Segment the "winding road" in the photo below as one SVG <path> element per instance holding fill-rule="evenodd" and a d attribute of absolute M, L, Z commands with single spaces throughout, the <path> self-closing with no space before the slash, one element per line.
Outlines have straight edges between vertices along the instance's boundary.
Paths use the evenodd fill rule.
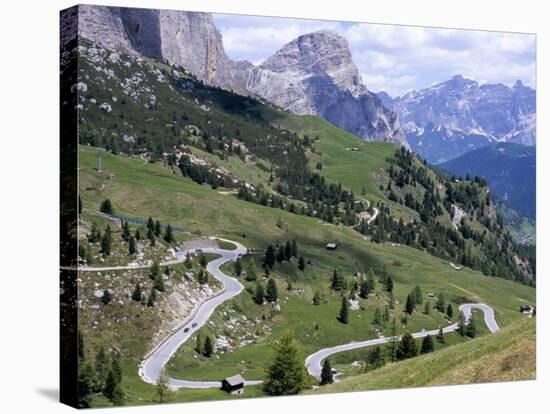
<path fill-rule="evenodd" d="M 247 249 L 239 243 L 231 240 L 216 238 L 236 245 L 236 250 L 226 250 L 218 248 L 205 248 L 199 249 L 204 253 L 211 253 L 221 256 L 207 264 L 207 271 L 224 285 L 222 291 L 200 303 L 186 320 L 151 351 L 146 356 L 139 367 L 139 376 L 147 383 L 156 384 L 164 367 L 178 349 L 182 345 L 198 330 L 205 324 L 218 306 L 242 292 L 244 287 L 238 280 L 223 273 L 220 268 L 223 264 L 233 261 L 247 253 Z M 363 341 L 353 342 L 319 350 L 306 358 L 305 363 L 308 373 L 316 378 L 320 378 L 323 360 L 334 354 L 351 350 L 388 343 L 395 337 L 381 337 Z M 470 318 L 473 309 L 481 310 L 484 314 L 484 320 L 491 333 L 498 331 L 499 327 L 495 319 L 493 309 L 488 305 L 480 303 L 477 304 L 461 304 L 458 309 L 463 312 L 467 322 Z M 197 381 L 169 378 L 168 385 L 172 388 L 221 388 L 221 381 Z M 142 266 L 97 267 L 80 267 L 79 271 L 97 271 L 148 268 L 150 265 Z M 185 262 L 187 253 L 195 254 L 198 249 L 188 249 L 176 252 L 176 259 L 160 263 L 163 266 Z M 421 338 L 430 335 L 438 335 L 439 329 L 434 330 L 417 332 L 412 334 L 414 338 Z M 458 322 L 443 328 L 444 333 L 454 332 L 458 327 Z M 263 381 L 246 381 L 244 385 L 257 385 Z"/>

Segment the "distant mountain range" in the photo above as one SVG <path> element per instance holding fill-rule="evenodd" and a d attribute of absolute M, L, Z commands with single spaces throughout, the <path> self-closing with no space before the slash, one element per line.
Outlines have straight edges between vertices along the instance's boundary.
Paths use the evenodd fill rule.
<path fill-rule="evenodd" d="M 383 91 L 377 95 L 384 104 L 399 115 L 402 128 L 412 149 L 433 164 L 437 164 L 455 158 L 475 149 L 501 142 L 509 142 L 535 146 L 536 96 L 535 91 L 518 80 L 512 88 L 501 84 L 481 84 L 458 75 L 449 80 L 421 90 L 410 92 L 401 97 L 393 98 Z"/>
<path fill-rule="evenodd" d="M 530 218 L 535 220 L 536 212 L 536 154 L 535 147 L 509 143 L 496 143 L 498 144 L 474 150 L 438 166 L 453 174 L 463 176 L 467 174 L 480 176 L 486 179 L 492 192 L 517 211 Z"/>

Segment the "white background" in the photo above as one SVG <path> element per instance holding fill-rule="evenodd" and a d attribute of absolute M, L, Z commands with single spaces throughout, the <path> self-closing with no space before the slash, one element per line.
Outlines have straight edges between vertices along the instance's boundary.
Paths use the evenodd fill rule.
<path fill-rule="evenodd" d="M 4 413 L 22 412 L 63 413 L 72 410 L 57 403 L 58 371 L 58 271 L 58 90 L 58 11 L 75 3 L 61 0 L 26 1 L 13 0 L 2 3 L 0 65 L 1 144 L 0 179 L 0 260 L 0 411 Z M 544 282 L 549 265 L 544 253 L 548 251 L 548 185 L 548 125 L 548 81 L 543 76 L 549 73 L 548 59 L 550 33 L 544 1 L 518 0 L 512 2 L 480 0 L 431 1 L 413 0 L 388 1 L 342 0 L 326 2 L 307 0 L 240 0 L 224 1 L 206 0 L 108 1 L 103 4 L 341 20 L 530 32 L 537 32 L 538 60 L 537 99 L 538 127 L 538 339 L 537 380 L 531 382 L 383 391 L 315 396 L 248 400 L 134 408 L 108 409 L 101 412 L 172 413 L 186 412 L 217 413 L 271 413 L 308 411 L 312 413 L 349 412 L 419 412 L 463 413 L 468 412 L 531 413 L 548 412 L 550 397 L 548 348 L 548 330 L 545 326 L 544 296 L 549 296 Z"/>

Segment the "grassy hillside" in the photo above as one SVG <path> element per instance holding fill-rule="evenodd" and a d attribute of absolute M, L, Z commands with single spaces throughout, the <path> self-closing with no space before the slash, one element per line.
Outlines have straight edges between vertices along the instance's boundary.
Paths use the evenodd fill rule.
<path fill-rule="evenodd" d="M 185 239 L 215 234 L 240 241 L 247 246 L 262 251 L 268 243 L 297 239 L 300 252 L 310 263 L 304 272 L 298 271 L 295 261 L 275 265 L 272 275 L 277 280 L 282 306 L 281 311 L 275 311 L 268 305 L 256 306 L 247 292 L 218 309 L 213 316 L 213 324 L 200 332 L 216 336 L 227 335 L 227 315 L 237 311 L 249 321 L 263 320 L 260 332 L 256 332 L 256 326 L 247 330 L 254 337 L 251 343 L 210 359 L 198 357 L 193 353 L 192 343 L 181 348 L 169 366 L 170 373 L 188 378 L 219 379 L 220 375 L 242 372 L 248 377 L 257 378 L 263 375 L 270 342 L 286 328 L 293 327 L 307 354 L 323 347 L 376 336 L 378 331 L 372 324 L 374 311 L 388 303 L 388 296 L 378 284 L 374 295 L 367 300 L 360 300 L 362 309 L 351 312 L 349 325 L 343 325 L 336 320 L 341 297 L 329 289 L 330 276 L 334 268 L 340 269 L 351 284 L 355 272 L 363 272 L 372 267 L 378 277 L 384 270 L 391 274 L 395 283 L 394 293 L 396 304 L 390 315 L 399 319 L 404 315 L 402 307 L 407 295 L 415 285 L 420 285 L 425 295 L 429 292 L 443 292 L 455 308 L 462 300 L 486 302 L 495 308 L 499 324 L 505 326 L 522 317 L 516 309 L 522 303 L 534 303 L 536 291 L 532 288 L 502 279 L 487 277 L 470 269 L 454 270 L 447 262 L 412 248 L 384 243 L 378 244 L 370 242 L 353 229 L 340 225 L 328 225 L 316 219 L 250 203 L 195 183 L 160 163 L 144 163 L 142 159 L 104 154 L 105 172 L 99 173 L 95 170 L 97 155 L 95 148 L 81 146 L 79 153 L 81 195 L 85 209 L 97 210 L 102 200 L 109 197 L 117 214 L 145 218 L 151 215 L 162 222 L 185 228 L 189 233 Z M 145 384 L 137 377 L 137 366 L 148 347 L 147 339 L 128 341 L 124 331 L 113 337 L 106 328 L 107 337 L 125 353 L 125 343 L 132 343 L 129 358 L 125 359 L 123 384 L 128 405 L 153 401 L 154 387 Z M 435 311 L 429 316 L 419 311 L 410 316 L 400 329 L 418 330 L 432 328 L 447 323 L 443 315 Z M 180 390 L 172 397 L 175 402 L 205 398 L 228 398 L 219 390 Z M 321 291 L 323 301 L 319 307 L 310 304 L 315 290 Z M 337 241 L 340 245 L 335 252 L 328 253 L 323 246 L 329 241 Z M 244 334 L 242 330 L 228 336 L 236 345 Z M 260 268 L 260 254 L 249 258 Z M 263 395 L 258 388 L 249 391 L 248 396 Z M 296 292 L 286 292 L 286 284 L 290 281 Z M 251 289 L 255 283 L 243 281 Z"/>
<path fill-rule="evenodd" d="M 508 326 L 495 334 L 471 340 L 440 351 L 401 362 L 388 365 L 380 369 L 346 379 L 339 383 L 321 387 L 311 392 L 318 393 L 373 390 L 395 388 L 505 381 L 527 380 L 535 379 L 536 359 L 536 327 L 535 320 L 526 318 Z"/>

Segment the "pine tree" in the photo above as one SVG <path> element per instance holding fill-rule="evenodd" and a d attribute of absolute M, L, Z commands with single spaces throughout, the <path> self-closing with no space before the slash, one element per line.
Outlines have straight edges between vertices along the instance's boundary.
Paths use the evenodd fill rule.
<path fill-rule="evenodd" d="M 342 299 L 341 306 L 338 319 L 341 323 L 346 324 L 348 324 L 349 320 L 349 303 L 347 298 L 343 296 Z"/>
<path fill-rule="evenodd" d="M 397 322 L 395 316 L 392 321 L 391 328 L 391 339 L 389 347 L 389 352 L 391 361 L 394 362 L 397 360 L 398 339 L 397 336 Z"/>
<path fill-rule="evenodd" d="M 105 351 L 102 346 L 96 355 L 95 362 L 95 384 L 94 389 L 99 392 L 104 389 L 108 373 L 107 357 Z"/>
<path fill-rule="evenodd" d="M 411 314 L 415 311 L 414 301 L 411 294 L 410 293 L 407 297 L 406 301 L 405 310 L 406 313 Z"/>
<path fill-rule="evenodd" d="M 161 233 L 161 225 L 159 221 L 160 220 L 156 220 L 154 228 L 154 233 L 156 237 L 160 237 Z"/>
<path fill-rule="evenodd" d="M 256 304 L 261 305 L 263 304 L 264 300 L 264 290 L 263 285 L 259 282 L 257 282 L 256 287 L 255 293 L 253 299 Z"/>
<path fill-rule="evenodd" d="M 213 348 L 213 344 L 212 340 L 210 336 L 206 336 L 204 344 L 203 356 L 210 358 L 213 353 L 214 349 Z"/>
<path fill-rule="evenodd" d="M 427 315 L 429 315 L 431 312 L 431 305 L 430 301 L 426 301 L 424 309 L 424 313 Z"/>
<path fill-rule="evenodd" d="M 203 254 L 201 254 L 199 260 L 199 264 L 204 268 L 206 268 L 208 262 L 207 257 Z"/>
<path fill-rule="evenodd" d="M 162 274 L 158 274 L 155 280 L 154 281 L 154 289 L 155 289 L 160 292 L 164 292 L 165 290 L 164 279 Z"/>
<path fill-rule="evenodd" d="M 108 373 L 105 383 L 105 386 L 103 390 L 103 394 L 110 400 L 112 400 L 114 392 L 115 389 L 117 384 L 112 370 L 109 370 Z"/>
<path fill-rule="evenodd" d="M 111 251 L 112 236 L 111 235 L 110 227 L 111 226 L 107 225 L 106 229 L 101 239 L 101 253 L 106 256 L 110 255 Z"/>
<path fill-rule="evenodd" d="M 95 375 L 93 367 L 88 363 L 84 363 L 82 367 L 78 370 L 78 379 L 77 383 L 78 387 L 78 408 L 91 408 L 91 403 L 92 395 L 94 391 L 94 379 Z"/>
<path fill-rule="evenodd" d="M 445 339 L 443 329 L 440 325 L 438 333 L 436 337 L 437 341 L 442 344 L 446 343 L 445 342 Z"/>
<path fill-rule="evenodd" d="M 103 294 L 103 295 L 101 298 L 102 303 L 105 305 L 106 305 L 110 304 L 112 300 L 112 296 L 108 289 L 104 289 Z"/>
<path fill-rule="evenodd" d="M 321 378 L 320 385 L 324 385 L 333 383 L 333 377 L 332 368 L 329 359 L 325 359 L 323 363 L 321 374 Z"/>
<path fill-rule="evenodd" d="M 418 352 L 416 342 L 411 333 L 407 331 L 403 334 L 398 346 L 397 351 L 397 359 L 402 360 L 410 358 L 416 356 Z"/>
<path fill-rule="evenodd" d="M 121 236 L 124 241 L 129 241 L 130 237 L 130 230 L 129 225 L 127 221 L 123 221 L 122 224 L 122 232 Z"/>
<path fill-rule="evenodd" d="M 284 259 L 288 261 L 291 259 L 292 255 L 292 247 L 290 242 L 288 240 L 285 244 L 284 253 Z"/>
<path fill-rule="evenodd" d="M 471 338 L 475 338 L 476 334 L 477 334 L 476 330 L 475 321 L 472 314 L 469 320 L 468 324 L 466 328 L 466 335 Z"/>
<path fill-rule="evenodd" d="M 370 290 L 368 281 L 364 279 L 363 279 L 360 284 L 359 296 L 364 299 L 367 299 Z"/>
<path fill-rule="evenodd" d="M 245 279 L 248 281 L 255 281 L 257 278 L 257 268 L 255 262 L 256 261 L 249 261 L 248 265 L 247 266 Z M 269 269 L 267 266 L 265 269 Z"/>
<path fill-rule="evenodd" d="M 267 283 L 266 293 L 265 297 L 267 301 L 272 303 L 277 301 L 278 299 L 278 292 L 276 284 L 274 279 L 270 278 Z"/>
<path fill-rule="evenodd" d="M 321 301 L 321 299 L 319 291 L 316 291 L 313 298 L 312 303 L 317 306 L 320 305 Z"/>
<path fill-rule="evenodd" d="M 423 302 L 422 292 L 420 286 L 416 285 L 414 289 L 414 295 L 415 303 L 418 305 L 422 304 Z"/>
<path fill-rule="evenodd" d="M 385 283 L 384 283 L 386 291 L 391 293 L 392 292 L 393 292 L 394 285 L 392 277 L 388 275 L 385 280 Z"/>
<path fill-rule="evenodd" d="M 110 199 L 105 199 L 100 205 L 100 210 L 101 212 L 109 215 L 113 214 L 113 208 Z"/>
<path fill-rule="evenodd" d="M 140 241 L 141 239 L 141 233 L 139 228 L 138 227 L 135 231 L 134 236 L 135 240 Z"/>
<path fill-rule="evenodd" d="M 432 339 L 430 335 L 428 335 L 424 337 L 422 341 L 420 353 L 423 354 L 429 353 L 434 351 L 434 344 Z"/>
<path fill-rule="evenodd" d="M 367 274 L 367 281 L 369 292 L 369 293 L 374 292 L 376 286 L 376 282 L 374 273 L 372 268 L 370 268 Z"/>
<path fill-rule="evenodd" d="M 462 336 L 466 336 L 466 321 L 464 313 L 461 311 L 460 310 L 459 315 L 458 325 L 457 332 Z"/>
<path fill-rule="evenodd" d="M 114 406 L 123 406 L 124 404 L 125 397 L 124 393 L 120 384 L 117 384 L 117 385 L 114 390 L 113 393 L 111 400 Z"/>
<path fill-rule="evenodd" d="M 298 265 L 298 269 L 303 272 L 305 268 L 305 260 L 303 256 L 300 256 L 299 258 Z"/>
<path fill-rule="evenodd" d="M 155 225 L 152 217 L 149 217 L 147 223 L 147 229 L 153 232 L 154 232 L 154 229 Z"/>
<path fill-rule="evenodd" d="M 155 231 L 149 228 L 148 227 L 147 234 L 147 238 L 150 242 L 151 247 L 156 245 L 156 240 L 154 232 Z"/>
<path fill-rule="evenodd" d="M 367 368 L 372 369 L 374 369 L 379 368 L 385 364 L 384 356 L 380 347 L 376 346 L 370 350 L 369 351 L 366 358 Z"/>
<path fill-rule="evenodd" d="M 197 333 L 195 347 L 195 351 L 200 354 L 202 355 L 204 351 L 203 339 L 201 334 L 199 333 Z"/>
<path fill-rule="evenodd" d="M 150 294 L 148 298 L 147 305 L 149 307 L 153 307 L 155 303 L 156 299 L 156 291 L 154 287 L 150 289 L 152 290 L 151 291 Z"/>
<path fill-rule="evenodd" d="M 129 240 L 128 249 L 128 251 L 130 255 L 134 255 L 136 252 L 136 241 L 134 237 L 132 235 Z"/>
<path fill-rule="evenodd" d="M 331 288 L 337 292 L 341 291 L 345 288 L 344 284 L 345 284 L 344 278 L 341 274 L 337 269 L 334 269 L 331 281 Z"/>
<path fill-rule="evenodd" d="M 139 283 L 136 283 L 135 289 L 134 290 L 132 294 L 132 300 L 136 301 L 137 302 L 141 302 L 143 294 L 142 293 L 141 287 Z"/>
<path fill-rule="evenodd" d="M 274 248 L 272 245 L 268 245 L 264 256 L 264 267 L 274 268 L 273 267 L 275 263 L 275 255 Z"/>
<path fill-rule="evenodd" d="M 117 354 L 113 356 L 111 363 L 111 369 L 113 373 L 115 381 L 117 385 L 122 381 L 122 369 L 120 363 L 120 356 Z"/>
<path fill-rule="evenodd" d="M 446 313 L 449 319 L 452 319 L 453 317 L 453 308 L 450 302 L 447 307 Z"/>
<path fill-rule="evenodd" d="M 192 267 L 192 260 L 190 252 L 188 251 L 186 254 L 185 265 L 187 269 L 191 269 Z"/>
<path fill-rule="evenodd" d="M 390 310 L 388 306 L 385 306 L 384 313 L 384 322 L 388 322 L 390 319 Z"/>
<path fill-rule="evenodd" d="M 296 240 L 294 239 L 295 240 L 292 240 L 291 248 L 292 246 L 291 253 L 292 257 L 297 257 L 298 255 L 298 249 Z"/>
<path fill-rule="evenodd" d="M 438 298 L 436 302 L 435 307 L 439 312 L 445 312 L 445 298 L 443 294 L 444 293 L 439 293 Z"/>
<path fill-rule="evenodd" d="M 240 258 L 237 258 L 234 265 L 234 272 L 236 276 L 240 276 L 242 272 L 242 264 Z"/>
<path fill-rule="evenodd" d="M 285 331 L 281 337 L 272 345 L 274 352 L 271 363 L 267 369 L 267 379 L 264 383 L 263 388 L 267 395 L 293 395 L 297 394 L 305 388 L 307 384 L 306 372 L 301 353 L 301 347 L 291 331 Z"/>
<path fill-rule="evenodd" d="M 169 391 L 168 381 L 168 377 L 165 371 L 165 369 L 162 369 L 162 370 L 156 385 L 156 394 L 158 397 L 161 404 L 165 402 L 167 398 Z"/>
<path fill-rule="evenodd" d="M 373 320 L 373 324 L 377 325 L 378 326 L 382 326 L 383 324 L 381 314 L 379 308 L 376 308 L 374 314 Z"/>
<path fill-rule="evenodd" d="M 170 224 L 169 223 L 166 227 L 164 236 L 164 240 L 168 243 L 173 243 L 175 240 L 173 234 L 173 230 Z"/>
<path fill-rule="evenodd" d="M 150 269 L 149 276 L 150 279 L 154 281 L 155 281 L 160 273 L 160 264 L 158 260 L 156 259 L 155 259 Z"/>

